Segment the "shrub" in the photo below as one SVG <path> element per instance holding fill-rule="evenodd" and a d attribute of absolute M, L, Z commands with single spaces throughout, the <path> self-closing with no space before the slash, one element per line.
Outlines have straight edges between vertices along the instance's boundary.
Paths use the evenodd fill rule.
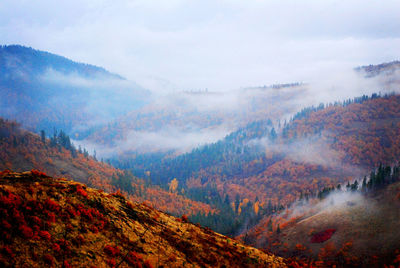
<path fill-rule="evenodd" d="M 1 224 L 3 228 L 7 229 L 11 229 L 12 225 L 11 227 L 11 223 L 10 225 L 6 220 L 2 220 L 2 224 Z"/>
<path fill-rule="evenodd" d="M 108 255 L 114 257 L 119 255 L 120 254 L 120 250 L 117 245 L 116 247 L 115 245 L 115 247 L 110 245 L 106 245 L 104 249 L 104 252 Z"/>
<path fill-rule="evenodd" d="M 49 254 L 45 254 L 43 257 L 44 262 L 52 266 L 54 262 L 54 260 L 53 256 L 52 256 Z"/>
<path fill-rule="evenodd" d="M 116 262 L 115 258 L 112 258 L 106 261 L 106 262 L 109 266 L 114 267 L 116 266 Z"/>
<path fill-rule="evenodd" d="M 5 253 L 5 255 L 7 255 L 9 257 L 13 258 L 15 256 L 13 252 L 13 251 L 9 246 L 5 245 L 6 246 L 3 246 L 1 251 Z"/>
<path fill-rule="evenodd" d="M 51 211 L 55 212 L 59 212 L 61 208 L 59 204 L 56 202 L 50 199 L 47 199 L 45 202 L 45 208 L 46 208 Z"/>
<path fill-rule="evenodd" d="M 331 237 L 336 231 L 336 229 L 327 229 L 323 231 L 318 233 L 314 234 L 311 239 L 311 243 L 321 243 L 326 241 L 331 238 Z"/>
<path fill-rule="evenodd" d="M 77 193 L 82 196 L 86 198 L 88 198 L 88 195 L 86 191 L 79 185 L 77 185 L 76 190 Z"/>
<path fill-rule="evenodd" d="M 64 260 L 63 265 L 65 268 L 72 268 L 72 267 L 67 260 Z"/>
<path fill-rule="evenodd" d="M 19 228 L 19 230 L 24 238 L 25 238 L 29 239 L 33 237 L 33 230 L 29 227 L 25 225 L 21 225 Z"/>
<path fill-rule="evenodd" d="M 58 251 L 59 253 L 61 249 L 59 244 L 55 243 L 54 243 L 52 248 L 53 248 L 54 251 L 58 253 Z"/>
<path fill-rule="evenodd" d="M 40 177 L 47 177 L 47 174 L 43 172 L 41 172 L 35 169 L 32 169 L 31 172 L 32 175 Z"/>
<path fill-rule="evenodd" d="M 43 238 L 43 239 L 50 240 L 51 240 L 51 236 L 49 232 L 47 231 L 40 231 L 39 234 L 39 236 Z"/>
<path fill-rule="evenodd" d="M 143 261 L 142 257 L 136 252 L 134 251 L 130 251 L 126 259 L 127 263 L 132 266 L 135 267 L 141 267 L 141 264 Z"/>
<path fill-rule="evenodd" d="M 187 215 L 183 214 L 181 218 L 182 222 L 188 222 L 188 218 Z"/>

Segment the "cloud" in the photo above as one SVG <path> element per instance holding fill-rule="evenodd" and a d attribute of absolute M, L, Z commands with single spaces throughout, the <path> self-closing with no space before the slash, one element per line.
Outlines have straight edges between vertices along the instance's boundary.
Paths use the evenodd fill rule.
<path fill-rule="evenodd" d="M 332 149 L 329 142 L 326 138 L 322 138 L 318 135 L 317 135 L 306 138 L 299 139 L 294 142 L 282 144 L 278 144 L 270 141 L 267 137 L 259 139 L 254 139 L 249 141 L 248 144 L 251 146 L 256 146 L 264 148 L 268 153 L 273 152 L 271 153 L 283 154 L 293 161 L 300 163 L 317 164 L 325 167 L 336 168 L 341 167 L 341 162 L 340 158 L 339 153 Z M 320 136 L 326 136 L 325 134 Z"/>
<path fill-rule="evenodd" d="M 293 204 L 290 208 L 291 213 L 287 217 L 288 219 L 293 218 L 299 217 L 299 216 L 303 217 L 307 220 L 311 220 L 313 216 L 322 213 L 326 213 L 332 211 L 341 211 L 345 212 L 358 207 L 359 208 L 363 206 L 368 206 L 370 212 L 376 211 L 377 209 L 375 205 L 371 200 L 367 200 L 361 193 L 357 191 L 353 192 L 349 191 L 340 191 L 336 190 L 336 191 L 330 193 L 329 195 L 319 202 L 315 202 L 315 200 L 311 202 L 298 202 Z"/>
<path fill-rule="evenodd" d="M 145 85 L 149 77 L 156 76 L 170 81 L 182 89 L 205 88 L 212 90 L 227 90 L 243 86 L 291 81 L 307 81 L 317 68 L 326 68 L 334 62 L 341 66 L 354 66 L 393 60 L 400 58 L 400 23 L 397 12 L 400 8 L 400 2 L 393 0 L 376 1 L 372 0 L 326 1 L 309 0 L 300 2 L 292 0 L 274 1 L 228 1 L 194 0 L 186 1 L 126 0 L 112 1 L 74 0 L 57 2 L 46 0 L 32 2 L 19 0 L 4 0 L 0 5 L 0 34 L 4 43 L 19 43 L 61 54 L 76 60 L 102 66 Z"/>
<path fill-rule="evenodd" d="M 110 157 L 129 152 L 147 153 L 152 152 L 164 152 L 173 151 L 180 154 L 188 152 L 197 147 L 205 144 L 215 142 L 223 138 L 230 131 L 221 126 L 210 129 L 195 129 L 195 125 L 192 130 L 188 129 L 184 130 L 174 126 L 168 126 L 156 131 L 146 131 L 130 130 L 125 139 L 117 140 L 113 146 L 101 145 L 88 140 L 74 141 L 75 144 L 80 145 L 86 148 L 91 152 L 96 149 L 97 155 L 101 157 Z"/>

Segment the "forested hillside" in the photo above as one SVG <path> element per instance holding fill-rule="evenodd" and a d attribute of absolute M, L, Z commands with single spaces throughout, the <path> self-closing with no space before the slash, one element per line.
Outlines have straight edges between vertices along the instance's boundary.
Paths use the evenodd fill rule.
<path fill-rule="evenodd" d="M 162 190 L 159 186 L 152 186 L 150 182 L 133 176 L 130 172 L 116 169 L 110 165 L 97 160 L 95 156 L 90 156 L 86 149 L 80 148 L 76 149 L 70 140 L 69 136 L 62 131 L 56 131 L 48 139 L 43 131 L 41 136 L 22 129 L 17 123 L 4 120 L 0 118 L 0 170 L 8 169 L 16 171 L 39 170 L 53 176 L 69 178 L 109 192 L 121 191 L 132 200 L 140 202 L 147 202 L 157 208 L 177 215 L 197 213 L 201 211 L 203 213 L 216 212 L 211 206 L 198 202 L 193 201 L 173 191 Z"/>
<path fill-rule="evenodd" d="M 394 167 L 381 165 L 362 178 L 358 178 L 350 183 L 324 188 L 315 196 L 303 196 L 286 210 L 280 213 L 266 217 L 256 226 L 241 236 L 245 242 L 259 247 L 266 248 L 277 254 L 291 258 L 305 267 L 314 265 L 326 267 L 334 265 L 348 267 L 381 267 L 391 264 L 395 267 L 399 264 L 400 259 L 399 244 L 400 238 L 398 233 L 400 212 L 400 167 L 397 163 Z"/>
<path fill-rule="evenodd" d="M 188 197 L 217 206 L 221 210 L 230 212 L 228 221 L 198 215 L 195 219 L 204 224 L 218 228 L 220 220 L 223 226 L 231 226 L 225 222 L 238 222 L 237 226 L 242 226 L 250 218 L 257 219 L 258 213 L 267 214 L 279 210 L 295 201 L 302 194 L 314 195 L 324 187 L 333 186 L 351 180 L 355 177 L 364 175 L 369 169 L 382 163 L 391 164 L 400 157 L 399 127 L 400 111 L 400 96 L 396 95 L 373 95 L 304 109 L 293 117 L 290 122 L 274 126 L 270 120 L 257 121 L 227 136 L 224 140 L 195 149 L 191 152 L 175 157 L 164 158 L 159 155 L 140 155 L 113 161 L 116 166 L 130 170 L 139 176 L 149 174 L 152 181 L 160 185 L 166 185 L 172 181 L 177 184 L 178 192 L 184 192 Z"/>

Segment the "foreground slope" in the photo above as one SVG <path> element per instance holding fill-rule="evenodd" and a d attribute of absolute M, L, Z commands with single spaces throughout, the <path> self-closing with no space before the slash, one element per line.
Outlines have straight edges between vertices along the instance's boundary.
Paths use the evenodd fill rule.
<path fill-rule="evenodd" d="M 120 194 L 111 195 L 89 188 L 82 184 L 64 179 L 53 179 L 38 171 L 18 173 L 6 171 L 0 174 L 0 212 L 1 216 L 0 257 L 1 266 L 29 266 L 42 267 L 46 266 L 83 267 L 95 266 L 100 267 L 158 267 L 162 265 L 170 267 L 249 267 L 262 266 L 285 267 L 283 259 L 270 255 L 251 247 L 245 246 L 234 240 L 187 222 L 187 218 L 178 219 L 144 205 L 129 203 Z"/>

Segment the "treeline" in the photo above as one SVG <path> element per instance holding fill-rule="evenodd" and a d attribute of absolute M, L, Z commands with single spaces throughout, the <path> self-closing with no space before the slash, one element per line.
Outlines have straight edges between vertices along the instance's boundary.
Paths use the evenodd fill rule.
<path fill-rule="evenodd" d="M 319 199 L 323 199 L 327 197 L 331 193 L 335 191 L 351 191 L 353 192 L 358 191 L 364 193 L 372 192 L 380 189 L 387 185 L 400 181 L 400 163 L 396 166 L 385 166 L 380 164 L 378 168 L 372 171 L 367 179 L 366 175 L 359 183 L 358 179 L 351 183 L 349 181 L 344 188 L 341 184 L 338 184 L 337 187 L 325 187 L 321 190 L 316 195 Z M 309 195 L 305 195 L 301 194 L 300 199 L 301 200 L 305 198 L 308 199 Z"/>
<path fill-rule="evenodd" d="M 372 96 L 365 95 L 359 96 L 361 97 L 356 97 L 342 101 L 337 101 L 326 104 L 320 103 L 317 107 L 313 106 L 304 108 L 299 112 L 294 115 L 288 122 L 292 122 L 296 120 L 306 118 L 310 113 L 325 109 L 326 107 L 337 106 L 345 107 L 351 104 L 356 103 L 361 104 L 366 101 L 375 99 L 380 98 L 388 98 L 391 96 L 396 95 L 393 93 L 381 95 L 381 93 L 374 93 L 370 95 Z"/>
<path fill-rule="evenodd" d="M 243 162 L 250 162 L 263 156 L 264 152 L 258 148 L 248 143 L 250 140 L 263 137 L 267 137 L 272 141 L 278 137 L 270 119 L 250 123 L 249 125 L 230 134 L 220 141 L 202 146 L 194 149 L 190 152 L 176 157 L 172 157 L 167 153 L 158 153 L 141 155 L 139 154 L 123 159 L 110 159 L 111 164 L 118 168 L 131 170 L 136 175 L 140 177 L 147 177 L 146 173 L 150 172 L 152 182 L 162 186 L 166 186 L 172 178 L 177 178 L 181 181 L 185 181 L 190 178 L 198 175 L 201 170 L 208 169 L 215 174 L 224 174 L 227 179 L 234 176 L 250 175 L 260 172 L 260 169 L 252 170 L 244 170 Z"/>
<path fill-rule="evenodd" d="M 53 135 L 49 137 L 49 141 L 47 141 L 45 130 L 41 130 L 40 132 L 41 140 L 44 145 L 48 144 L 51 147 L 57 148 L 61 153 L 61 149 L 64 148 L 69 151 L 70 151 L 72 157 L 75 158 L 77 157 L 77 153 L 83 154 L 85 158 L 89 159 L 89 152 L 84 148 L 83 148 L 79 145 L 77 150 L 70 138 L 63 130 L 56 131 L 58 130 L 54 128 L 54 130 Z M 94 150 L 93 156 L 92 154 L 93 159 L 97 161 L 96 155 L 96 151 Z"/>

